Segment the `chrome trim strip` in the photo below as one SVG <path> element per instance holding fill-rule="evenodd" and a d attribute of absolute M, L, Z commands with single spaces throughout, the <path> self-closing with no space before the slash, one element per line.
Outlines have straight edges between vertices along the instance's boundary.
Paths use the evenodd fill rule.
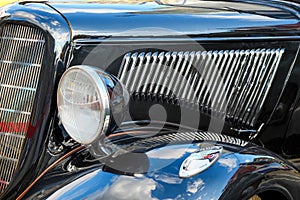
<path fill-rule="evenodd" d="M 31 115 L 31 112 L 17 111 L 19 110 L 8 109 L 0 108 L 0 111 L 11 112 L 12 113 L 16 113 L 28 115 Z"/>
<path fill-rule="evenodd" d="M 27 66 L 32 67 L 41 67 L 41 65 L 39 64 L 26 63 L 22 62 L 16 62 L 12 61 L 0 60 L 0 63 L 10 64 L 14 64 Z"/>
<path fill-rule="evenodd" d="M 179 142 L 183 142 L 204 141 L 209 141 L 234 144 L 240 146 L 245 146 L 249 143 L 248 142 L 243 140 L 226 135 L 210 132 L 198 131 L 196 132 L 193 131 L 189 132 L 176 132 L 170 133 L 163 135 L 156 136 L 139 140 L 128 145 L 123 145 L 126 146 L 141 147 L 146 149 L 161 145 L 162 144 L 175 144 Z M 112 141 L 106 139 L 105 144 L 108 145 L 112 146 Z"/>
<path fill-rule="evenodd" d="M 18 159 L 8 158 L 10 157 L 5 157 L 0 155 L 0 159 L 9 160 L 9 161 L 18 162 Z"/>
<path fill-rule="evenodd" d="M 107 37 L 103 38 L 102 39 L 100 35 L 99 38 L 95 39 L 96 38 L 82 39 L 75 39 L 72 45 L 74 46 L 79 45 L 99 44 L 104 45 L 119 45 L 131 43 L 152 43 L 152 44 L 156 42 L 167 43 L 175 43 L 177 44 L 181 42 L 183 43 L 190 42 L 198 41 L 199 42 L 220 42 L 243 41 L 283 41 L 281 40 L 288 41 L 295 41 L 300 39 L 300 36 L 276 36 L 254 37 L 203 37 L 181 38 L 129 38 L 105 38 Z"/>
<path fill-rule="evenodd" d="M 5 136 L 9 136 L 13 137 L 22 138 L 22 139 L 27 138 L 23 135 L 15 134 L 12 133 L 0 132 L 0 135 Z"/>
<path fill-rule="evenodd" d="M 35 92 L 36 90 L 36 88 L 23 87 L 11 85 L 4 84 L 0 84 L 0 87 L 3 87 L 16 89 L 25 90 Z"/>
<path fill-rule="evenodd" d="M 22 38 L 7 37 L 1 37 L 2 39 L 7 40 L 22 41 L 36 42 L 45 43 L 45 40 L 34 39 Z"/>

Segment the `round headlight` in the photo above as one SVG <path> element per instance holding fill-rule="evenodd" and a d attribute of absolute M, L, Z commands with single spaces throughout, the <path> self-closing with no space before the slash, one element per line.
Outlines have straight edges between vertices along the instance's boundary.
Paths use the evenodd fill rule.
<path fill-rule="evenodd" d="M 94 143 L 110 129 L 113 118 L 111 108 L 112 93 L 120 99 L 119 94 L 114 94 L 114 91 L 120 91 L 120 89 L 114 90 L 115 82 L 112 77 L 103 71 L 89 66 L 75 66 L 70 68 L 63 74 L 58 87 L 58 93 L 57 97 L 59 116 L 64 127 L 70 136 L 76 141 L 85 145 Z"/>

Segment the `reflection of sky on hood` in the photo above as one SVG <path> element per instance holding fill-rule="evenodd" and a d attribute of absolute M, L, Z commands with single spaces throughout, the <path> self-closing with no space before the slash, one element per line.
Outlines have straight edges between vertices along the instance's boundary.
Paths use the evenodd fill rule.
<path fill-rule="evenodd" d="M 220 159 L 209 168 L 201 173 L 190 178 L 179 178 L 178 174 L 182 162 L 193 152 L 197 149 L 197 145 L 189 144 L 191 145 L 178 145 L 162 147 L 147 153 L 151 164 L 151 168 L 147 174 L 138 177 L 126 176 L 122 176 L 104 172 L 100 170 L 91 173 L 73 182 L 69 185 L 57 191 L 50 199 L 81 199 L 85 197 L 89 199 L 140 199 L 144 200 L 161 199 L 218 199 L 230 180 L 235 174 L 242 164 L 253 162 L 257 158 L 272 158 L 267 156 L 256 156 L 231 152 L 224 149 L 223 153 Z M 161 158 L 158 156 L 161 152 Z"/>
<path fill-rule="evenodd" d="M 288 24 L 295 25 L 298 21 L 292 18 L 288 19 L 283 19 L 270 16 L 255 14 L 244 12 L 239 13 L 233 9 L 232 10 L 196 9 L 190 9 L 186 8 L 174 9 L 155 4 L 137 5 L 118 5 L 96 4 L 52 4 L 56 9 L 66 16 L 70 23 L 73 29 L 73 35 L 83 35 L 104 36 L 104 35 L 117 37 L 122 36 L 126 37 L 139 36 L 152 36 L 187 35 L 203 33 L 220 33 L 229 31 L 235 29 L 256 28 L 262 26 L 262 27 L 284 25 Z M 162 32 L 157 32 L 160 27 L 170 31 Z M 152 28 L 154 31 L 146 31 Z"/>
<path fill-rule="evenodd" d="M 189 184 L 188 183 L 187 192 L 193 194 L 197 193 L 200 189 L 200 191 L 204 189 L 204 183 L 202 179 L 200 178 L 194 181 Z"/>
<path fill-rule="evenodd" d="M 151 153 L 149 157 L 152 169 L 147 175 L 137 178 L 138 177 L 122 176 L 116 175 L 99 170 L 85 176 L 71 183 L 69 187 L 67 186 L 57 191 L 50 199 L 81 199 L 86 196 L 90 199 L 141 199 L 145 200 L 152 199 L 185 199 L 189 198 L 193 199 L 201 196 L 204 199 L 209 199 L 221 195 L 222 191 L 227 184 L 224 180 L 233 175 L 235 171 L 233 168 L 231 172 L 228 172 L 228 166 L 225 166 L 221 163 L 216 163 L 207 170 L 191 178 L 181 179 L 178 175 L 180 167 L 184 159 L 194 151 L 196 150 L 197 146 L 195 145 L 175 145 L 162 148 L 162 159 L 155 155 L 160 153 L 158 149 L 156 153 Z M 234 154 L 227 154 L 226 159 L 231 160 L 235 159 Z M 169 163 L 162 168 L 158 168 L 160 163 Z M 181 159 L 176 159 L 176 155 L 180 155 Z M 167 156 L 167 148 L 171 153 Z"/>
<path fill-rule="evenodd" d="M 149 173 L 149 176 L 154 177 L 160 176 L 158 175 L 163 174 L 163 177 L 172 177 L 175 173 L 176 177 L 172 179 L 172 184 L 168 184 L 171 180 L 165 181 L 161 178 L 155 179 L 160 187 L 153 192 L 154 196 L 172 199 L 185 199 L 189 198 L 193 199 L 196 198 L 209 199 L 213 199 L 221 195 L 223 190 L 227 184 L 224 180 L 229 180 L 231 176 L 235 173 L 238 168 L 239 164 L 238 160 L 235 155 L 230 153 L 225 153 L 222 157 L 224 160 L 219 163 L 218 161 L 207 170 L 193 177 L 184 179 L 180 179 L 178 176 L 179 168 L 184 159 L 174 161 L 171 165 L 167 166 L 166 167 L 155 172 Z M 159 160 L 157 157 L 154 162 L 167 162 L 163 159 Z M 191 154 L 189 153 L 183 157 L 186 157 Z M 225 160 L 226 164 L 223 164 Z M 177 177 L 178 181 L 175 181 Z"/>
<path fill-rule="evenodd" d="M 288 24 L 293 25 L 297 23 L 297 20 L 291 19 L 276 19 L 269 17 L 247 14 L 236 15 L 235 13 L 223 13 L 211 14 L 209 13 L 196 15 L 182 16 L 178 14 L 171 15 L 167 14 L 152 14 L 150 19 L 146 14 L 116 13 L 98 13 L 93 16 L 88 17 L 85 15 L 92 15 L 89 13 L 68 13 L 66 14 L 73 25 L 75 35 L 83 33 L 94 35 L 100 35 L 107 34 L 115 37 L 120 36 L 132 37 L 133 36 L 157 36 L 180 35 L 186 35 L 202 33 L 202 34 L 219 33 L 234 29 L 239 29 L 256 28 L 260 26 L 278 26 Z M 161 32 L 163 31 L 156 32 L 156 29 L 160 29 L 163 28 L 170 30 L 167 32 Z M 74 20 L 78 16 L 82 19 L 78 22 Z M 143 24 L 142 28 L 137 28 L 137 24 L 142 24 Z M 111 18 L 114 23 L 106 23 L 106 21 L 110 21 Z M 170 18 L 174 18 L 175 21 L 171 23 Z M 95 26 L 91 27 L 90 23 L 95 24 Z M 116 16 L 121 14 L 123 18 Z M 100 31 L 98 27 L 103 27 Z M 157 21 L 161 21 L 158 25 Z M 153 31 L 149 32 L 150 28 Z"/>
<path fill-rule="evenodd" d="M 221 166 L 227 167 L 228 168 L 228 172 L 230 172 L 235 168 L 237 167 L 237 159 L 235 158 L 220 158 L 218 161 L 218 162 L 220 165 Z"/>
<path fill-rule="evenodd" d="M 163 168 L 169 165 L 187 155 L 187 153 L 196 151 L 197 147 L 195 145 L 193 149 L 191 144 L 190 148 L 186 148 L 189 146 L 182 147 L 182 145 L 171 145 L 166 148 L 155 149 L 147 153 L 147 156 L 151 159 L 149 172 L 154 171 L 156 171 L 155 170 Z"/>
<path fill-rule="evenodd" d="M 97 199 L 97 195 L 102 197 L 100 198 L 105 199 L 122 199 L 126 200 L 128 199 L 132 200 L 136 199 L 149 200 L 154 200 L 158 198 L 153 198 L 151 192 L 156 189 L 157 186 L 155 181 L 150 178 L 142 177 L 143 178 L 133 179 L 132 177 L 124 176 L 119 176 L 115 181 L 110 187 L 107 187 L 100 193 L 97 192 L 93 194 L 92 193 L 88 199 Z M 133 191 L 135 192 L 130 192 Z"/>

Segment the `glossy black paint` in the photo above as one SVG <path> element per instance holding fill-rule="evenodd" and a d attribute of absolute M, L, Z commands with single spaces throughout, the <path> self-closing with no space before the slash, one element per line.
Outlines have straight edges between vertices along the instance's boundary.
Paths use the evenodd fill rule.
<path fill-rule="evenodd" d="M 210 142 L 199 142 L 194 143 L 162 144 L 151 147 L 147 150 L 138 145 L 127 149 L 123 147 L 121 151 L 103 160 L 99 167 L 90 168 L 86 171 L 80 169 L 80 162 L 73 161 L 72 169 L 80 170 L 72 174 L 65 170 L 73 160 L 68 160 L 65 164 L 48 173 L 39 183 L 26 197 L 32 199 L 38 198 L 64 199 L 176 199 L 246 199 L 257 193 L 266 190 L 280 191 L 289 199 L 296 199 L 300 195 L 299 188 L 300 175 L 296 169 L 277 156 L 253 144 L 249 144 L 244 147 L 224 143 Z M 208 169 L 201 173 L 189 178 L 178 178 L 179 169 L 183 161 L 200 147 L 204 147 L 210 145 L 218 145 L 223 146 L 223 153 L 217 162 Z M 64 180 L 59 176 L 65 176 Z"/>
<path fill-rule="evenodd" d="M 297 118 L 297 110 L 299 110 L 300 87 L 299 80 L 300 75 L 300 71 L 299 56 L 295 62 L 295 66 L 288 81 L 283 94 L 279 101 L 277 106 L 274 111 L 272 116 L 259 139 L 261 144 L 275 152 L 279 154 L 283 155 L 288 158 L 296 158 L 300 156 L 299 146 L 297 140 L 299 133 L 299 121 Z"/>
<path fill-rule="evenodd" d="M 300 94 L 298 93 L 297 97 L 297 101 L 294 103 L 296 104 L 292 114 L 290 117 L 291 117 L 291 119 L 289 123 L 286 135 L 284 139 L 283 150 L 283 152 L 287 155 L 291 156 L 295 158 L 300 156 L 300 151 L 299 142 L 298 142 L 300 138 L 300 123 L 299 125 L 300 119 L 300 101 L 299 103 Z"/>
<path fill-rule="evenodd" d="M 87 4 L 83 7 L 76 4 L 72 5 L 52 4 L 62 13 L 67 16 L 74 31 L 75 48 L 83 48 L 82 52 L 90 48 L 97 48 L 97 44 L 124 44 L 121 48 L 128 44 L 133 44 L 140 43 L 140 46 L 145 46 L 149 43 L 156 41 L 162 46 L 161 41 L 169 41 L 169 43 L 183 43 L 183 45 L 192 46 L 191 44 L 184 44 L 192 38 L 197 41 L 202 45 L 206 42 L 212 43 L 218 41 L 228 42 L 233 41 L 250 41 L 251 44 L 255 40 L 262 42 L 269 40 L 298 40 L 299 32 L 298 10 L 299 8 L 297 4 L 289 5 L 285 2 L 271 1 L 260 1 L 260 5 L 252 5 L 248 2 L 243 3 L 239 2 L 222 3 L 209 1 L 203 1 L 191 7 L 182 7 L 148 4 L 131 6 L 125 5 L 111 5 Z M 267 124 L 262 131 L 262 135 L 261 142 L 267 147 L 278 153 L 293 156 L 297 156 L 300 152 L 295 138 L 299 135 L 298 128 L 294 126 L 288 129 L 288 118 L 290 120 L 295 104 L 295 100 L 299 98 L 299 78 L 299 60 L 297 60 L 289 82 L 287 83 L 285 92 L 273 112 L 273 118 L 269 120 Z M 88 59 L 83 60 L 90 64 L 97 66 L 101 63 L 103 68 L 103 61 Z M 278 84 L 273 91 L 278 91 L 282 88 L 282 84 Z M 87 14 L 83 11 L 92 7 L 92 12 Z M 92 27 L 86 22 L 93 18 Z M 104 66 L 111 64 L 106 58 Z M 161 30 L 156 33 L 153 27 Z M 298 124 L 296 119 L 290 123 Z M 272 113 L 269 108 L 265 113 Z M 222 44 L 227 47 L 232 44 Z M 265 105 L 274 105 L 274 103 L 268 103 Z M 172 31 L 172 38 L 168 37 Z M 82 56 L 75 56 L 78 60 Z M 287 137 L 285 134 L 287 129 Z"/>
<path fill-rule="evenodd" d="M 17 193 L 25 188 L 32 180 L 35 177 L 48 165 L 48 161 L 52 162 L 56 157 L 49 158 L 45 144 L 49 137 L 49 132 L 51 132 L 51 127 L 53 122 L 52 118 L 56 108 L 56 102 L 55 98 L 56 93 L 54 89 L 56 84 L 57 79 L 61 74 L 65 67 L 65 63 L 68 59 L 67 48 L 70 41 L 70 30 L 68 25 L 64 18 L 54 10 L 45 4 L 33 4 L 29 3 L 24 5 L 15 4 L 14 6 L 8 7 L 4 7 L 1 11 L 1 21 L 5 23 L 19 23 L 39 28 L 44 32 L 46 40 L 46 48 L 45 57 L 43 61 L 43 67 L 40 78 L 40 84 L 37 93 L 40 94 L 35 101 L 35 109 L 28 133 L 28 137 L 25 144 L 24 151 L 21 156 L 25 159 L 20 163 L 18 173 L 15 175 L 14 182 L 10 184 L 8 189 L 0 198 L 9 199 L 14 199 Z"/>
<path fill-rule="evenodd" d="M 117 75 L 124 55 L 129 52 L 139 52 L 143 51 L 147 52 L 164 51 L 178 52 L 181 51 L 201 51 L 220 50 L 270 48 L 285 48 L 285 54 L 280 65 L 279 69 L 269 96 L 261 114 L 261 116 L 254 128 L 259 130 L 259 126 L 263 123 L 266 123 L 274 109 L 275 105 L 278 104 L 278 100 L 283 91 L 287 79 L 294 65 L 295 58 L 293 57 L 297 54 L 299 43 L 297 42 L 286 42 L 282 41 L 276 42 L 245 42 L 241 43 L 219 42 L 209 42 L 195 41 L 190 38 L 182 38 L 186 41 L 182 41 L 179 43 L 174 41 L 168 42 L 157 41 L 154 43 L 126 41 L 120 42 L 108 40 L 99 44 L 87 43 L 85 44 L 79 43 L 75 40 L 74 48 L 71 65 L 77 65 L 81 64 L 95 66 L 107 71 L 112 74 Z M 161 103 L 150 98 L 147 100 L 139 100 L 137 98 L 133 100 L 131 108 L 131 119 L 138 120 L 148 119 L 149 108 L 156 103 Z M 167 103 L 163 104 L 170 113 L 168 111 L 168 121 L 171 121 L 175 123 L 183 123 L 177 109 L 173 105 L 169 106 Z M 200 130 L 207 130 L 210 119 L 205 116 L 201 116 L 199 125 L 185 124 L 194 127 L 198 126 Z M 229 127 L 244 128 L 245 130 L 249 127 L 242 127 L 234 121 L 229 121 L 224 127 L 223 132 L 228 134 L 233 132 Z M 187 111 L 191 116 L 185 116 L 186 118 L 190 117 L 191 119 L 184 120 L 188 122 L 194 122 L 192 112 L 195 111 L 187 106 Z M 246 138 L 249 134 L 244 134 Z M 182 105 L 180 109 L 181 109 L 185 106 Z M 282 113 L 286 112 L 284 109 Z M 215 132 L 221 130 L 214 130 Z"/>
<path fill-rule="evenodd" d="M 200 1 L 195 5 L 190 5 L 186 7 L 179 6 L 159 5 L 155 3 L 148 3 L 140 5 L 122 5 L 92 4 L 62 4 L 56 3 L 50 4 L 67 17 L 72 27 L 74 44 L 74 58 L 71 64 L 79 64 L 83 62 L 106 69 L 116 58 L 111 56 L 116 50 L 115 45 L 118 45 L 118 53 L 122 54 L 127 53 L 125 49 L 150 48 L 156 45 L 169 49 L 168 44 L 182 45 L 193 49 L 194 43 L 189 41 L 196 41 L 205 47 L 205 43 L 215 44 L 219 42 L 219 49 L 226 47 L 238 48 L 244 48 L 256 41 L 265 47 L 269 41 L 283 41 L 290 40 L 292 44 L 299 40 L 299 23 L 298 4 L 292 4 L 282 1 L 264 1 L 252 2 L 246 1 L 242 3 L 233 1 L 223 3 L 212 1 Z M 297 81 L 299 60 L 295 60 L 295 66 L 282 98 L 278 101 L 277 95 L 271 94 L 265 108 L 265 116 L 263 120 L 266 125 L 262 131 L 262 137 L 260 141 L 267 147 L 281 154 L 298 154 L 296 145 L 284 145 L 285 134 L 288 127 L 288 120 L 292 114 L 295 105 L 296 93 L 298 93 L 299 81 Z M 98 49 L 96 58 L 86 57 L 85 53 Z M 284 88 L 282 82 L 273 87 L 273 91 L 278 92 Z M 267 118 L 272 112 L 273 118 L 267 120 Z M 279 73 L 278 77 L 283 77 L 285 73 Z M 109 47 L 114 51 L 107 54 Z M 275 100 L 278 107 L 269 106 L 274 104 Z M 238 41 L 248 42 L 250 43 L 236 43 Z M 294 51 L 297 51 L 297 44 L 295 44 Z M 285 68 L 291 64 L 284 63 Z M 98 46 L 103 46 L 104 52 Z M 100 55 L 106 55 L 105 60 Z M 119 64 L 115 61 L 114 66 Z M 286 133 L 295 135 L 295 130 L 294 133 Z M 236 47 L 232 43 L 238 44 Z M 289 58 L 294 56 L 289 54 Z M 87 14 L 86 10 L 90 10 Z"/>
<path fill-rule="evenodd" d="M 136 46 L 147 44 L 155 48 L 164 43 L 193 47 L 188 45 L 191 40 L 194 45 L 198 44 L 222 48 L 227 47 L 242 48 L 263 45 L 288 46 L 290 53 L 282 67 L 285 71 L 278 75 L 281 83 L 272 88 L 279 97 L 285 81 L 281 75 L 286 75 L 299 45 L 299 19 L 295 5 L 291 7 L 275 6 L 268 1 L 264 1 L 259 5 L 248 3 L 232 2 L 230 6 L 212 1 L 205 1 L 194 8 L 180 7 L 154 4 L 130 5 L 113 5 L 89 4 L 29 3 L 19 4 L 3 9 L 1 15 L 3 20 L 25 23 L 29 23 L 44 30 L 47 37 L 48 48 L 42 84 L 40 88 L 41 94 L 37 100 L 37 110 L 32 137 L 28 139 L 23 157 L 26 159 L 21 163 L 20 172 L 4 198 L 12 198 L 26 186 L 38 174 L 47 166 L 61 155 L 66 149 L 59 152 L 51 151 L 49 155 L 47 147 L 50 135 L 59 138 L 57 135 L 65 135 L 63 128 L 58 125 L 55 110 L 55 91 L 57 82 L 64 69 L 72 64 L 82 64 L 88 53 L 99 45 L 105 43 L 105 48 L 121 48 L 132 43 Z M 235 165 L 228 165 L 219 161 L 212 167 L 206 171 L 190 179 L 178 179 L 178 167 L 193 149 L 198 148 L 193 144 L 181 144 L 174 146 L 158 147 L 146 152 L 138 158 L 143 161 L 141 171 L 146 173 L 140 177 L 126 176 L 101 170 L 103 163 L 90 163 L 81 168 L 73 164 L 75 171 L 67 170 L 70 159 L 50 172 L 30 192 L 26 198 L 42 198 L 43 196 L 56 195 L 55 199 L 59 198 L 73 198 L 90 197 L 95 192 L 105 199 L 122 197 L 126 195 L 142 195 L 146 198 L 179 198 L 193 199 L 201 197 L 205 198 L 209 196 L 224 199 L 233 199 L 248 198 L 256 192 L 267 190 L 279 191 L 291 199 L 300 196 L 298 187 L 299 175 L 297 171 L 285 161 L 275 155 L 256 146 L 250 145 L 245 148 L 224 144 L 226 150 L 221 159 L 236 160 Z M 289 139 L 299 134 L 298 116 L 299 104 L 295 107 L 296 101 L 299 97 L 299 60 L 297 60 L 290 79 L 286 84 L 286 91 L 280 100 L 269 98 L 273 106 L 267 112 L 272 113 L 274 105 L 277 106 L 262 135 L 261 141 L 273 150 L 277 148 L 272 146 L 274 140 L 280 140 L 279 153 L 283 150 L 288 153 L 299 154 L 297 143 L 290 145 Z M 163 167 L 159 164 L 168 160 L 162 155 L 170 156 L 173 152 L 183 148 L 185 149 L 182 155 L 177 155 L 171 158 L 173 162 Z M 283 146 L 289 116 L 294 120 L 290 122 L 285 146 Z M 93 65 L 104 68 L 103 63 L 109 63 L 105 60 L 100 62 L 95 59 Z M 80 159 L 74 161 L 85 159 L 85 153 L 77 155 Z M 126 190 L 112 190 L 123 185 Z M 146 189 L 140 190 L 140 185 L 150 186 Z M 287 116 L 282 118 L 275 116 L 276 112 L 280 115 Z M 127 167 L 137 168 L 128 163 Z M 281 113 L 280 106 L 285 107 Z M 286 98 L 292 92 L 292 97 Z M 137 196 L 127 196 L 132 199 Z"/>
<path fill-rule="evenodd" d="M 264 5 L 252 3 L 233 2 L 223 3 L 211 1 L 199 1 L 198 8 L 180 7 L 161 5 L 154 3 L 148 3 L 137 5 L 124 5 L 120 4 L 116 5 L 91 3 L 83 4 L 60 4 L 56 3 L 50 4 L 54 7 L 67 18 L 72 28 L 73 34 L 73 39 L 84 38 L 91 38 L 95 39 L 111 37 L 131 38 L 140 37 L 166 37 L 170 36 L 173 38 L 177 36 L 202 37 L 214 38 L 225 37 L 227 41 L 232 37 L 253 37 L 257 36 L 261 37 L 280 36 L 298 36 L 298 17 L 286 9 L 280 8 L 276 8 L 271 1 L 266 1 Z M 161 29 L 163 30 L 155 32 L 152 28 Z"/>

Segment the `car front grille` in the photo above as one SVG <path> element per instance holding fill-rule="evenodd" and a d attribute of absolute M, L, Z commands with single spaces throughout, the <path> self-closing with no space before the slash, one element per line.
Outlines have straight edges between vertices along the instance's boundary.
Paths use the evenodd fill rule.
<path fill-rule="evenodd" d="M 1 27 L 0 38 L 0 192 L 3 192 L 7 188 L 13 177 L 17 169 L 28 133 L 32 116 L 35 98 L 45 50 L 45 39 L 41 31 L 35 28 L 27 26 L 11 24 L 6 24 Z"/>
<path fill-rule="evenodd" d="M 266 98 L 285 50 L 282 48 L 277 49 L 259 49 L 237 50 L 228 50 L 181 52 L 130 52 L 124 56 L 121 68 L 118 77 L 121 81 L 128 89 L 131 94 L 147 95 L 171 102 L 186 102 L 190 104 L 199 105 L 200 109 L 217 117 L 223 117 L 237 124 L 250 127 L 254 126 L 256 120 Z"/>

